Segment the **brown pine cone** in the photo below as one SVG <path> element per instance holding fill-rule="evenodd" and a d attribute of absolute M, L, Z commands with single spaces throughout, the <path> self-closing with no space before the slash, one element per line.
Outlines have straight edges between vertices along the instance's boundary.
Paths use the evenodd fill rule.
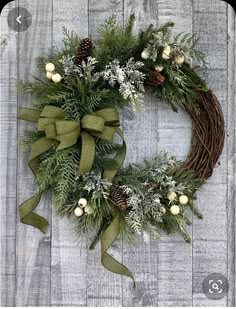
<path fill-rule="evenodd" d="M 111 189 L 110 196 L 110 198 L 111 200 L 118 209 L 124 211 L 128 208 L 127 198 L 122 189 L 119 185 L 113 185 Z"/>
<path fill-rule="evenodd" d="M 152 86 L 158 86 L 162 84 L 165 80 L 165 78 L 163 74 L 155 70 L 151 72 L 149 76 L 148 75 L 144 83 L 147 85 Z"/>
<path fill-rule="evenodd" d="M 79 50 L 78 48 L 78 53 L 75 62 L 77 64 L 81 64 L 83 60 L 84 61 L 86 62 L 87 58 L 92 55 L 92 49 L 93 47 L 92 42 L 89 38 L 85 38 L 81 40 Z"/>

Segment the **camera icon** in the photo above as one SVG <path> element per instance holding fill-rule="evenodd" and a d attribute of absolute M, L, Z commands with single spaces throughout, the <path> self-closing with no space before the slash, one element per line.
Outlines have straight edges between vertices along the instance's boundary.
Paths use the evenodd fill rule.
<path fill-rule="evenodd" d="M 215 299 L 213 300 L 221 299 L 227 294 L 228 290 L 228 281 L 222 274 L 218 273 L 211 273 L 213 274 L 209 274 L 203 281 L 202 286 L 202 290 L 206 297 L 207 297 L 210 299 Z"/>
<path fill-rule="evenodd" d="M 222 293 L 223 291 L 224 290 L 220 287 L 223 285 L 223 281 L 219 279 L 218 279 L 216 283 L 215 281 L 211 279 L 210 281 L 209 279 L 209 286 L 212 286 L 209 289 L 209 293 Z"/>

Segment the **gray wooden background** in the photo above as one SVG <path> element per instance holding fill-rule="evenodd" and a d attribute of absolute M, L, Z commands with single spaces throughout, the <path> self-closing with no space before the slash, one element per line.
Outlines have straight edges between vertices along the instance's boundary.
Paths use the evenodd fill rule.
<path fill-rule="evenodd" d="M 215 0 L 95 0 L 19 0 L 6 5 L 1 16 L 1 159 L 0 163 L 1 193 L 1 243 L 1 306 L 187 306 L 235 306 L 236 287 L 235 282 L 235 14 L 232 8 L 223 1 Z M 92 252 L 81 249 L 76 242 L 69 220 L 58 219 L 51 207 L 50 197 L 46 197 L 38 208 L 38 212 L 48 218 L 50 223 L 50 231 L 45 235 L 34 229 L 19 222 L 17 206 L 34 192 L 34 184 L 32 175 L 27 165 L 28 155 L 17 146 L 17 139 L 30 124 L 16 121 L 17 112 L 20 106 L 29 105 L 30 98 L 20 96 L 15 87 L 17 79 L 27 79 L 36 72 L 34 59 L 38 55 L 45 53 L 62 38 L 62 25 L 78 32 L 82 36 L 86 36 L 90 33 L 97 38 L 96 28 L 112 13 L 116 14 L 122 25 L 131 12 L 137 15 L 136 30 L 151 23 L 160 24 L 172 19 L 176 24 L 176 31 L 196 31 L 201 37 L 198 47 L 208 54 L 209 69 L 205 77 L 219 98 L 225 115 L 227 136 L 223 153 L 211 179 L 198 195 L 197 205 L 204 214 L 204 221 L 193 219 L 193 226 L 188 230 L 192 237 L 192 244 L 187 244 L 178 236 L 163 236 L 162 241 L 152 241 L 146 245 L 141 239 L 137 248 L 129 248 L 122 243 L 117 243 L 112 250 L 117 257 L 130 267 L 137 281 L 137 289 L 133 290 L 129 279 L 114 275 L 104 270 L 100 264 L 100 253 L 99 248 Z M 145 111 L 135 119 L 128 113 L 124 113 L 123 122 L 127 143 L 129 147 L 127 161 L 139 161 L 163 149 L 183 160 L 187 155 L 191 137 L 191 122 L 188 116 L 182 112 L 175 114 L 167 106 L 146 95 L 145 104 Z M 202 280 L 209 274 L 214 272 L 221 273 L 229 279 L 229 292 L 223 299 L 214 301 L 206 298 L 201 289 Z M 9 10 L 16 6 L 26 7 L 33 16 L 33 24 L 26 32 L 16 33 L 8 28 L 7 17 Z"/>

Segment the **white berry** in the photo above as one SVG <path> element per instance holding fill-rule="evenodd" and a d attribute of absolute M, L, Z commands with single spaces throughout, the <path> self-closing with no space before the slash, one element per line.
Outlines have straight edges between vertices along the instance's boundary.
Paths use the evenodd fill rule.
<path fill-rule="evenodd" d="M 47 63 L 46 66 L 46 70 L 47 72 L 51 72 L 55 71 L 55 65 L 52 63 Z"/>
<path fill-rule="evenodd" d="M 175 59 L 175 63 L 179 65 L 183 64 L 185 60 L 184 56 L 176 56 Z"/>
<path fill-rule="evenodd" d="M 186 205 L 188 202 L 188 197 L 185 195 L 181 195 L 179 198 L 179 203 L 183 205 Z"/>
<path fill-rule="evenodd" d="M 154 202 L 158 204 L 160 204 L 160 199 L 159 198 L 155 198 Z"/>
<path fill-rule="evenodd" d="M 162 58 L 165 60 L 171 59 L 170 58 L 170 52 L 169 52 L 165 50 L 164 50 L 162 54 Z"/>
<path fill-rule="evenodd" d="M 174 215 L 178 215 L 180 211 L 180 207 L 177 205 L 173 205 L 172 207 L 171 205 L 170 212 Z"/>
<path fill-rule="evenodd" d="M 85 208 L 87 205 L 87 200 L 84 198 L 80 198 L 78 202 L 78 206 L 82 208 Z"/>
<path fill-rule="evenodd" d="M 162 70 L 164 69 L 163 66 L 155 66 L 155 70 L 158 72 L 164 71 Z"/>
<path fill-rule="evenodd" d="M 172 48 L 168 45 L 169 46 L 165 46 L 164 49 L 166 51 L 170 53 L 171 49 Z"/>
<path fill-rule="evenodd" d="M 88 215 L 92 214 L 93 211 L 91 207 L 87 205 L 84 209 L 84 212 L 88 214 Z"/>
<path fill-rule="evenodd" d="M 169 193 L 167 198 L 172 202 L 173 201 L 177 198 L 177 194 L 175 192 L 171 192 Z"/>
<path fill-rule="evenodd" d="M 148 59 L 149 57 L 149 53 L 147 49 L 143 50 L 143 52 L 141 53 L 141 57 L 144 59 Z"/>
<path fill-rule="evenodd" d="M 50 81 L 52 79 L 53 73 L 51 72 L 47 72 L 46 75 L 46 76 Z"/>
<path fill-rule="evenodd" d="M 164 215 L 166 212 L 166 211 L 165 207 L 161 207 L 160 210 Z"/>
<path fill-rule="evenodd" d="M 52 75 L 52 79 L 54 83 L 60 83 L 62 79 L 62 76 L 58 73 Z"/>
<path fill-rule="evenodd" d="M 171 50 L 170 46 L 166 46 L 163 50 L 162 54 L 162 58 L 166 60 L 170 59 L 170 56 Z"/>
<path fill-rule="evenodd" d="M 84 212 L 82 208 L 78 207 L 76 208 L 75 208 L 74 212 L 75 216 L 80 217 L 82 216 Z"/>

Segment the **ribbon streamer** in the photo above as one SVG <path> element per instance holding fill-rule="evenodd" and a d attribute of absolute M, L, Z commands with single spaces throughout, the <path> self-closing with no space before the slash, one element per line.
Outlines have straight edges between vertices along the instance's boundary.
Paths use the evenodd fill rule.
<path fill-rule="evenodd" d="M 81 136 L 82 143 L 81 158 L 79 169 L 79 174 L 83 175 L 91 170 L 94 161 L 95 151 L 95 137 L 108 140 L 112 140 L 119 124 L 119 115 L 116 109 L 112 108 L 103 109 L 93 114 L 86 115 L 79 121 L 67 120 L 62 109 L 54 106 L 45 106 L 42 111 L 28 108 L 22 108 L 19 119 L 37 123 L 38 131 L 45 131 L 45 136 L 39 139 L 32 145 L 30 157 L 29 161 L 29 165 L 36 178 L 40 162 L 40 156 L 51 148 L 56 146 L 58 151 L 72 146 L 76 144 L 79 137 Z M 35 195 L 21 204 L 19 207 L 20 217 L 21 222 L 27 224 L 31 225 L 39 229 L 45 234 L 48 224 L 47 220 L 33 212 L 39 203 L 43 192 L 40 192 Z"/>
<path fill-rule="evenodd" d="M 122 165 L 126 155 L 126 146 L 123 133 L 119 127 L 119 114 L 115 108 L 106 108 L 98 111 L 92 114 L 85 115 L 82 119 L 78 121 L 65 119 L 65 114 L 61 108 L 53 106 L 45 106 L 42 111 L 33 109 L 22 108 L 19 119 L 37 123 L 38 131 L 43 131 L 46 135 L 39 139 L 32 145 L 29 165 L 33 173 L 37 178 L 37 171 L 40 164 L 40 156 L 52 147 L 56 147 L 57 151 L 70 147 L 76 144 L 79 138 L 81 138 L 81 158 L 79 168 L 79 174 L 83 175 L 91 170 L 94 161 L 95 153 L 95 138 L 99 138 L 112 141 L 116 132 L 120 136 L 123 141 L 122 147 L 114 158 L 118 167 Z M 101 238 L 101 261 L 103 266 L 111 272 L 127 276 L 134 280 L 133 276 L 127 267 L 120 263 L 107 253 L 108 250 L 117 238 L 120 233 L 120 214 L 113 205 L 113 219 L 111 223 L 104 232 Z M 19 207 L 21 222 L 27 224 L 31 225 L 39 229 L 45 234 L 48 224 L 47 220 L 33 212 L 39 203 L 43 193 L 39 193 L 24 202 Z M 114 169 L 105 169 L 102 176 L 112 182 L 112 181 L 118 170 L 118 168 Z"/>
<path fill-rule="evenodd" d="M 133 281 L 133 285 L 135 289 L 135 282 L 134 278 L 132 274 L 127 267 L 120 263 L 110 255 L 107 252 L 108 250 L 115 241 L 119 235 L 120 233 L 120 213 L 114 207 L 113 212 L 113 220 L 104 232 L 101 238 L 101 262 L 104 267 L 108 270 L 114 273 L 124 275 L 130 277 Z"/>
<path fill-rule="evenodd" d="M 20 218 L 21 222 L 25 224 L 31 225 L 39 229 L 41 232 L 46 233 L 48 225 L 48 221 L 46 219 L 35 213 L 33 211 L 37 206 L 39 204 L 42 194 L 43 193 L 39 193 L 27 200 L 19 206 Z"/>
<path fill-rule="evenodd" d="M 112 213 L 113 219 L 111 223 L 103 233 L 100 240 L 101 244 L 101 262 L 104 267 L 111 272 L 123 275 L 130 277 L 133 281 L 135 289 L 135 283 L 134 278 L 132 274 L 127 267 L 120 263 L 110 255 L 108 254 L 108 250 L 116 240 L 120 233 L 120 214 L 118 210 L 112 205 L 113 211 Z M 124 140 L 124 136 L 122 131 L 120 128 L 116 128 L 116 133 L 120 136 L 123 141 L 123 144 L 121 149 L 114 159 L 116 160 L 118 166 L 122 165 L 126 156 L 126 145 Z M 118 170 L 112 170 L 108 169 L 110 170 L 105 170 L 103 174 L 103 178 L 105 178 L 112 182 Z"/>

